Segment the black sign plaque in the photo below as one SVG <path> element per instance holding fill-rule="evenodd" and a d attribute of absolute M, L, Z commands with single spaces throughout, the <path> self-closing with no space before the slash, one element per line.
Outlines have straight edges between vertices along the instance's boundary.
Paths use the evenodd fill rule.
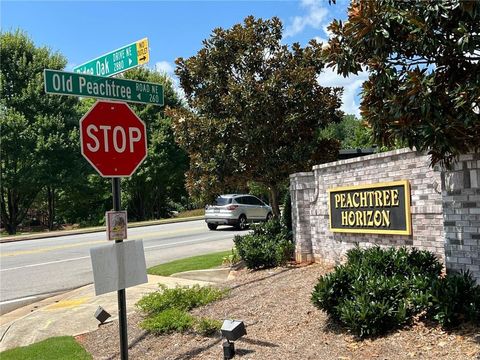
<path fill-rule="evenodd" d="M 409 184 L 407 180 L 400 181 L 345 187 L 332 188 L 328 190 L 330 226 L 331 232 L 367 233 L 395 234 L 400 235 L 411 235 L 410 192 Z"/>

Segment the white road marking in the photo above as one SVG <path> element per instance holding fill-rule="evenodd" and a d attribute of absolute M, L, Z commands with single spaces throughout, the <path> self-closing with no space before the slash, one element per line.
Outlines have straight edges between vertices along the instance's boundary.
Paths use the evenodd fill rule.
<path fill-rule="evenodd" d="M 89 258 L 91 257 L 89 256 L 85 256 L 81 257 L 67 259 L 54 261 L 42 263 L 34 264 L 4 269 L 0 269 L 0 272 L 15 270 L 26 268 L 33 267 L 48 265 L 58 263 L 73 261 Z M 153 248 L 164 247 L 165 247 L 184 244 L 191 243 L 189 244 L 205 241 L 205 237 L 201 239 L 191 240 L 182 241 L 171 243 L 162 244 L 144 247 L 145 250 Z M 220 240 L 225 240 L 221 238 L 217 239 L 215 239 L 211 241 Z"/>
<path fill-rule="evenodd" d="M 36 264 L 32 264 L 18 267 L 9 268 L 5 269 L 1 269 L 0 272 L 14 270 L 25 268 L 40 266 L 58 263 L 72 261 L 84 259 L 86 258 L 90 258 L 90 256 L 85 256 L 83 257 L 74 258 L 68 259 L 60 260 L 48 262 Z"/>
<path fill-rule="evenodd" d="M 203 239 L 189 240 L 172 243 L 155 245 L 146 247 L 144 247 L 145 250 L 148 249 L 162 247 L 166 247 L 172 245 L 177 245 L 181 244 L 194 243 L 201 242 L 205 241 L 205 238 L 201 238 Z M 212 240 L 212 241 L 219 240 L 224 240 L 221 238 L 219 239 Z"/>

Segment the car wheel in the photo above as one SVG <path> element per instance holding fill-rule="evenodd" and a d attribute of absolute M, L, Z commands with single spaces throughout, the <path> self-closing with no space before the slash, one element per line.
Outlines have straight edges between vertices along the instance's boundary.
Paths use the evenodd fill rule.
<path fill-rule="evenodd" d="M 273 218 L 273 214 L 272 213 L 268 213 L 266 219 L 267 222 Z"/>
<path fill-rule="evenodd" d="M 216 230 L 218 225 L 217 224 L 209 223 L 207 225 L 210 230 Z"/>
<path fill-rule="evenodd" d="M 247 219 L 245 215 L 241 215 L 239 218 L 238 222 L 237 227 L 239 230 L 245 230 L 247 226 Z"/>

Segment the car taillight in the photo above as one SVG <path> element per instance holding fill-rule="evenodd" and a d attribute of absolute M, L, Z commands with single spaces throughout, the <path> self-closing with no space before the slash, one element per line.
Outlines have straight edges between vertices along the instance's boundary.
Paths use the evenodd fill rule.
<path fill-rule="evenodd" d="M 226 209 L 230 211 L 232 211 L 236 209 L 237 207 L 238 209 L 238 205 L 229 205 Z"/>

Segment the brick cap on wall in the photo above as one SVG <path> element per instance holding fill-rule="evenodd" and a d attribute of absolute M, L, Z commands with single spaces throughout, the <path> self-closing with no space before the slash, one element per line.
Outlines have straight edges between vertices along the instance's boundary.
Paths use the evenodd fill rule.
<path fill-rule="evenodd" d="M 319 165 L 313 166 L 313 170 L 323 169 L 326 168 L 333 167 L 341 165 L 350 164 L 358 162 L 364 162 L 369 160 L 374 159 L 410 153 L 415 153 L 420 155 L 425 154 L 414 149 L 404 148 L 401 149 L 385 152 L 378 153 L 370 155 L 358 157 L 350 159 L 336 161 Z"/>
<path fill-rule="evenodd" d="M 299 173 L 294 173 L 289 175 L 290 178 L 296 178 L 305 177 L 309 177 L 314 176 L 313 172 L 297 172 Z"/>

